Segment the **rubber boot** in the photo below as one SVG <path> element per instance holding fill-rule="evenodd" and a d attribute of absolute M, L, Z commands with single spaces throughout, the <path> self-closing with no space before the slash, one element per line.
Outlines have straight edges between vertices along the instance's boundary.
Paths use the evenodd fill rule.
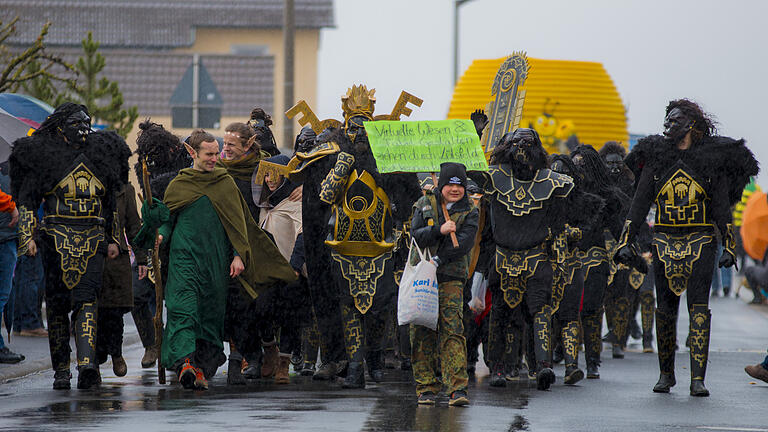
<path fill-rule="evenodd" d="M 303 376 L 312 376 L 315 372 L 315 367 L 317 360 L 320 342 L 320 336 L 317 327 L 317 322 L 313 315 L 313 326 L 305 327 L 302 332 L 302 356 L 305 360 L 299 373 Z"/>
<path fill-rule="evenodd" d="M 364 356 L 364 338 L 362 322 L 362 315 L 352 305 L 342 305 L 342 315 L 345 343 L 348 361 L 347 373 L 342 386 L 344 388 L 365 388 L 365 377 L 363 365 Z"/>
<path fill-rule="evenodd" d="M 609 286 L 609 288 L 606 292 L 606 296 L 604 300 L 604 310 L 608 332 L 605 337 L 600 340 L 611 343 L 615 340 L 613 330 L 614 326 L 615 310 L 615 300 Z M 599 330 L 602 331 L 602 328 Z M 602 316 L 601 321 L 602 323 Z"/>
<path fill-rule="evenodd" d="M 520 361 L 520 335 L 517 334 L 515 326 L 509 325 L 506 331 L 506 341 L 504 357 L 505 375 L 504 374 L 505 381 L 515 381 L 519 379 L 519 369 L 518 365 Z"/>
<path fill-rule="evenodd" d="M 89 389 L 100 381 L 100 377 L 96 357 L 96 351 L 95 347 L 97 327 L 96 329 L 97 310 L 96 302 L 82 304 L 76 315 L 75 322 L 75 343 L 77 351 L 78 389 Z"/>
<path fill-rule="evenodd" d="M 615 312 L 613 332 L 616 340 L 613 342 L 612 357 L 616 359 L 620 359 L 624 358 L 624 346 L 625 346 L 628 334 L 628 329 L 630 305 L 629 301 L 626 297 L 616 298 L 614 314 Z"/>
<path fill-rule="evenodd" d="M 365 388 L 365 376 L 362 362 L 352 361 L 348 363 L 347 374 L 342 384 L 342 388 L 349 389 L 361 388 Z"/>
<path fill-rule="evenodd" d="M 653 292 L 641 292 L 639 296 L 640 302 L 640 308 L 641 314 L 643 350 L 644 353 L 653 353 L 654 351 L 652 343 L 653 339 L 653 329 L 655 306 L 655 300 Z"/>
<path fill-rule="evenodd" d="M 571 321 L 562 326 L 561 333 L 565 366 L 565 371 L 564 384 L 572 385 L 584 378 L 584 372 L 578 368 L 578 352 L 579 330 L 579 325 L 578 321 Z"/>
<path fill-rule="evenodd" d="M 374 351 L 369 351 L 366 355 L 366 363 L 369 375 L 372 380 L 377 383 L 381 382 L 383 378 L 383 370 L 384 366 L 383 361 L 383 354 L 381 350 Z"/>
<path fill-rule="evenodd" d="M 46 311 L 48 326 L 48 335 L 51 361 L 54 372 L 54 376 L 53 389 L 59 390 L 70 389 L 71 385 L 70 381 L 72 377 L 70 370 L 70 347 L 69 343 L 70 335 L 70 323 L 69 318 L 66 313 L 55 313 L 53 309 L 49 307 Z"/>
<path fill-rule="evenodd" d="M 506 387 L 505 368 L 503 362 L 496 362 L 491 369 L 491 373 L 489 381 L 489 385 L 492 387 Z"/>
<path fill-rule="evenodd" d="M 593 314 L 583 316 L 582 319 L 583 336 L 585 348 L 585 353 L 587 369 L 587 379 L 600 379 L 599 368 L 601 362 L 600 357 L 602 349 L 602 341 L 601 336 L 603 311 L 599 310 Z"/>
<path fill-rule="evenodd" d="M 628 334 L 634 339 L 639 341 L 642 337 L 642 328 L 638 323 L 636 317 L 639 309 L 640 303 L 639 293 L 633 288 L 630 297 L 631 297 L 630 304 L 629 316 L 628 325 Z M 630 279 L 632 279 L 633 275 L 630 275 Z"/>
<path fill-rule="evenodd" d="M 666 313 L 659 309 L 656 309 L 656 322 L 657 344 L 660 374 L 659 380 L 652 390 L 657 393 L 669 393 L 671 387 L 676 384 L 675 373 L 674 371 L 676 343 L 676 335 L 677 313 Z"/>
<path fill-rule="evenodd" d="M 247 381 L 242 372 L 243 357 L 236 349 L 236 348 L 232 342 L 230 342 L 230 353 L 228 361 L 227 376 L 227 385 L 246 385 Z"/>
<path fill-rule="evenodd" d="M 562 336 L 563 325 L 566 323 L 561 323 L 560 320 L 553 317 L 552 322 L 552 337 L 551 341 L 553 349 L 552 352 L 552 363 L 557 364 L 561 363 L 564 359 L 564 351 Z"/>
<path fill-rule="evenodd" d="M 537 368 L 535 348 L 535 342 L 533 334 L 533 329 L 531 325 L 527 325 L 524 331 L 525 343 L 525 352 L 526 364 L 527 372 L 529 380 L 536 380 L 536 372 Z"/>
<path fill-rule="evenodd" d="M 691 342 L 690 353 L 691 375 L 690 396 L 706 397 L 710 395 L 704 384 L 707 366 L 710 334 L 711 312 L 706 304 L 694 304 L 691 311 Z"/>
<path fill-rule="evenodd" d="M 280 353 L 279 356 L 278 365 L 277 369 L 275 373 L 274 382 L 277 384 L 289 384 L 290 382 L 289 370 L 291 362 L 291 354 L 285 353 Z"/>
<path fill-rule="evenodd" d="M 542 310 L 536 313 L 533 318 L 534 348 L 536 357 L 537 371 L 537 388 L 540 390 L 547 390 L 555 381 L 555 375 L 552 369 L 549 354 L 550 354 L 551 310 L 550 306 L 544 306 Z"/>

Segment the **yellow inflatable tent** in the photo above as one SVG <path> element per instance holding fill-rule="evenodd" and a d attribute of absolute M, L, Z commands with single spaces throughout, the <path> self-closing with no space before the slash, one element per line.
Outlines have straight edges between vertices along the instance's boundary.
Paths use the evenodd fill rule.
<path fill-rule="evenodd" d="M 629 140 L 625 108 L 611 78 L 600 63 L 579 61 L 551 60 L 528 58 L 530 69 L 527 80 L 522 88 L 527 91 L 520 127 L 533 126 L 539 133 L 549 152 L 562 152 L 556 145 L 576 133 L 580 142 L 593 145 L 597 150 L 607 141 L 620 141 L 627 147 Z M 465 72 L 455 87 L 447 118 L 468 119 L 474 110 L 484 108 L 491 99 L 491 86 L 495 75 L 505 58 L 475 60 Z"/>

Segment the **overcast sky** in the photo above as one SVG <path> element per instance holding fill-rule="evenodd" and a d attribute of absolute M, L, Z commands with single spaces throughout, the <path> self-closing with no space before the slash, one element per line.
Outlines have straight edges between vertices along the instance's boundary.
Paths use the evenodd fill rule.
<path fill-rule="evenodd" d="M 642 134 L 660 133 L 666 106 L 669 100 L 682 97 L 694 99 L 717 118 L 721 135 L 745 138 L 768 172 L 768 125 L 764 116 L 768 100 L 768 1 L 762 0 L 473 0 L 460 7 L 460 75 L 474 59 L 498 58 L 521 49 L 533 58 L 594 61 L 601 62 L 612 78 L 628 111 L 629 132 Z M 340 118 L 340 97 L 354 82 L 377 88 L 377 113 L 389 113 L 401 89 L 425 100 L 423 107 L 415 109 L 411 120 L 445 119 L 452 93 L 452 22 L 453 0 L 335 0 L 337 28 L 321 31 L 318 116 Z M 768 173 L 761 173 L 759 180 L 764 187 L 768 186 Z"/>

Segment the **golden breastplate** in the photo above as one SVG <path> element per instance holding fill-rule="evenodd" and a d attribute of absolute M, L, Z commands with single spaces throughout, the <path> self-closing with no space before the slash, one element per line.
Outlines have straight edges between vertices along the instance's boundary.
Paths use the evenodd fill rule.
<path fill-rule="evenodd" d="M 45 223 L 89 225 L 95 224 L 104 225 L 102 202 L 106 191 L 104 186 L 88 167 L 84 156 L 80 156 L 76 161 L 73 169 L 50 191 L 45 194 Z"/>
<path fill-rule="evenodd" d="M 710 226 L 706 210 L 710 200 L 701 184 L 692 175 L 689 168 L 679 161 L 671 170 L 672 174 L 666 178 L 656 197 L 657 210 L 655 225 L 660 226 L 679 227 Z"/>
<path fill-rule="evenodd" d="M 395 244 L 387 236 L 386 223 L 391 222 L 391 212 L 389 199 L 383 189 L 377 186 L 373 177 L 366 171 L 359 173 L 354 169 L 348 179 L 343 198 L 340 203 L 332 207 L 332 214 L 331 223 L 333 227 L 331 238 L 325 242 L 329 246 L 335 251 L 343 255 L 373 257 L 391 251 Z"/>

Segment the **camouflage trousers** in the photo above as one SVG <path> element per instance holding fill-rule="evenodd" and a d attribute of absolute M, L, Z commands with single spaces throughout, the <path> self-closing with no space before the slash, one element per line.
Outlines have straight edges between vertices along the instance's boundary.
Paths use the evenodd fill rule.
<path fill-rule="evenodd" d="M 463 282 L 456 280 L 439 283 L 439 315 L 437 332 L 422 326 L 411 325 L 410 329 L 412 370 L 416 384 L 417 395 L 427 392 L 439 393 L 444 383 L 448 394 L 458 390 L 466 391 L 468 383 L 466 352 L 466 340 L 464 335 L 463 314 Z M 438 366 L 438 360 L 442 371 L 442 383 L 437 379 L 435 371 Z"/>

